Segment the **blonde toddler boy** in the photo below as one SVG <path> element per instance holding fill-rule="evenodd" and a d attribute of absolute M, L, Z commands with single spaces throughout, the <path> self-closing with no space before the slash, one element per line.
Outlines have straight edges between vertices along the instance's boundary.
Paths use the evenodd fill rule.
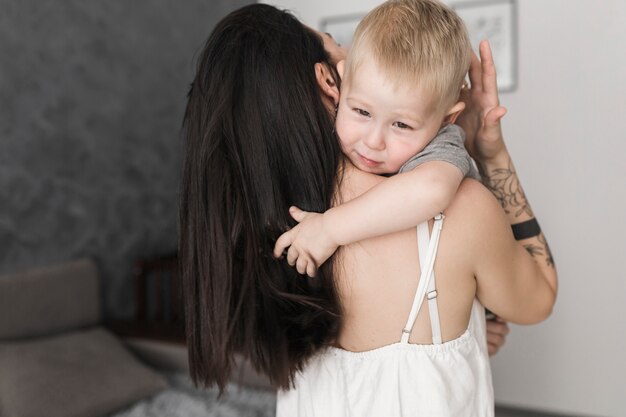
<path fill-rule="evenodd" d="M 287 261 L 302 273 L 314 276 L 318 267 L 335 252 L 339 246 L 406 229 L 434 217 L 449 205 L 464 177 L 480 178 L 463 144 L 465 134 L 454 122 L 465 106 L 459 97 L 470 64 L 471 48 L 464 24 L 455 12 L 435 0 L 389 0 L 370 12 L 358 26 L 345 65 L 339 64 L 338 69 L 343 73 L 341 94 L 337 108 L 336 129 L 344 154 L 356 168 L 370 173 L 393 176 L 355 199 L 332 208 L 322 214 L 305 212 L 295 207 L 290 208 L 291 216 L 300 223 L 277 240 L 274 255 L 279 257 L 288 246 Z"/>

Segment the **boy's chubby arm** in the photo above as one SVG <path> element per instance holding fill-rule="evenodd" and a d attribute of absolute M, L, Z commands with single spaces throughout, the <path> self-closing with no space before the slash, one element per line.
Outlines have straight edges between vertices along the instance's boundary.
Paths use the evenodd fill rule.
<path fill-rule="evenodd" d="M 332 208 L 324 213 L 305 212 L 295 207 L 290 207 L 290 214 L 299 224 L 279 237 L 274 248 L 274 257 L 281 257 L 287 247 L 287 260 L 290 265 L 295 265 L 299 273 L 315 276 L 318 267 L 330 257 L 339 247 L 365 239 L 400 231 L 416 225 L 433 217 L 446 208 L 452 200 L 463 178 L 461 170 L 451 163 L 440 161 L 428 161 L 410 171 L 393 176 L 373 187 L 369 191 L 346 203 Z"/>

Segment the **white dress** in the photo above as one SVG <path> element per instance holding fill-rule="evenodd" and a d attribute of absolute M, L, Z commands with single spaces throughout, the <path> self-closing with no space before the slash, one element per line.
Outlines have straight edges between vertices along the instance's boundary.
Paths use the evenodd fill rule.
<path fill-rule="evenodd" d="M 433 269 L 443 217 L 438 215 L 430 238 L 427 222 L 418 226 L 418 238 L 419 248 L 428 248 L 427 254 L 420 250 L 421 275 L 410 316 L 398 342 L 365 352 L 352 352 L 329 346 L 311 359 L 303 371 L 296 375 L 295 389 L 277 392 L 277 417 L 379 417 L 412 416 L 443 417 L 459 416 L 468 417 L 494 417 L 494 401 L 491 374 L 486 339 L 485 309 L 478 301 L 474 301 L 468 328 L 461 336 L 454 340 L 442 343 L 437 306 Z M 433 337 L 433 345 L 408 344 L 408 338 L 424 298 L 428 300 Z"/>

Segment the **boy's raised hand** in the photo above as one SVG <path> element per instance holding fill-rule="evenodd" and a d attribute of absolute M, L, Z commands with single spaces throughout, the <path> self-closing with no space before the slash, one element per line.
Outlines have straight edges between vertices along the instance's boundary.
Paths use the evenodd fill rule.
<path fill-rule="evenodd" d="M 325 230 L 323 214 L 314 212 L 306 212 L 292 205 L 289 210 L 290 216 L 300 224 L 281 235 L 276 242 L 273 253 L 275 258 L 279 258 L 283 256 L 284 252 L 287 248 L 287 261 L 291 266 L 295 266 L 300 274 L 305 274 L 313 278 L 316 275 L 318 267 L 324 263 L 337 249 L 339 245 L 334 242 L 327 231 Z"/>
<path fill-rule="evenodd" d="M 479 163 L 496 157 L 505 147 L 502 135 L 500 120 L 505 115 L 507 110 L 499 104 L 497 85 L 496 71 L 489 43 L 483 40 L 479 45 L 480 60 L 473 52 L 469 75 L 471 88 L 462 90 L 461 98 L 466 104 L 466 109 L 458 118 L 456 123 L 462 127 L 466 134 L 466 147 L 471 156 Z"/>

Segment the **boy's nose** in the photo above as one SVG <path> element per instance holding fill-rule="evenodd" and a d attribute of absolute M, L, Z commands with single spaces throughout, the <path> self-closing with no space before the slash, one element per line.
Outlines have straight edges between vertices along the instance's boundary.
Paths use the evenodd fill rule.
<path fill-rule="evenodd" d="M 371 128 L 368 133 L 364 139 L 364 143 L 370 148 L 376 150 L 381 150 L 385 148 L 384 132 L 379 128 Z"/>

